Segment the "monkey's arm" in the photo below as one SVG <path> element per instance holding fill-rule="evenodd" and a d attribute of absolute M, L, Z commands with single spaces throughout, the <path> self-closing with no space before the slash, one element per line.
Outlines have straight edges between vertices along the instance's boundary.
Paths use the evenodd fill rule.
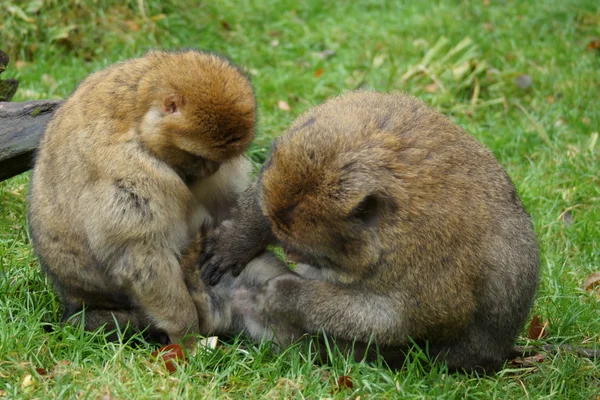
<path fill-rule="evenodd" d="M 166 331 L 173 342 L 180 340 L 187 333 L 196 333 L 198 329 L 198 316 L 194 304 L 185 284 L 179 259 L 188 234 L 186 207 L 189 201 L 189 193 L 179 178 L 168 170 L 146 168 L 142 177 L 130 175 L 126 178 L 103 179 L 80 196 L 80 212 L 88 217 L 83 221 L 90 251 L 103 267 L 109 283 L 105 291 L 124 291 L 159 329 Z M 148 183 L 148 176 L 154 177 L 153 182 Z"/>
<path fill-rule="evenodd" d="M 225 221 L 207 238 L 200 260 L 203 279 L 211 285 L 215 285 L 228 270 L 232 271 L 233 276 L 238 276 L 247 264 L 270 244 L 275 243 L 275 239 L 267 222 L 261 211 L 258 194 L 259 181 L 252 184 L 240 197 L 230 219 Z"/>
<path fill-rule="evenodd" d="M 346 286 L 318 280 L 307 280 L 293 276 L 282 276 L 271 280 L 254 296 L 253 303 L 247 308 L 254 309 L 256 313 L 261 313 L 285 327 L 291 325 L 302 331 L 313 334 L 322 329 L 327 333 L 341 339 L 367 342 L 372 339 L 381 345 L 398 343 L 405 340 L 409 333 L 405 328 L 407 324 L 401 309 L 403 302 L 354 286 Z"/>

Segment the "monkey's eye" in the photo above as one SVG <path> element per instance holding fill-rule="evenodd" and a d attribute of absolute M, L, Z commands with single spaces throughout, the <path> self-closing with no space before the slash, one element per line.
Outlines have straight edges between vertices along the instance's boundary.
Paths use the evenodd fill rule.
<path fill-rule="evenodd" d="M 366 197 L 351 211 L 350 216 L 368 224 L 373 222 L 377 214 L 378 204 L 378 200 L 375 195 L 366 195 Z"/>

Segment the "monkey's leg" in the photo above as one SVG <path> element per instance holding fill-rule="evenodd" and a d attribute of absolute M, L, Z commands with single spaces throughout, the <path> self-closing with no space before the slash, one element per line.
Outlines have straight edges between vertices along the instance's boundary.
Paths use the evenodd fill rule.
<path fill-rule="evenodd" d="M 176 256 L 156 245 L 143 243 L 139 245 L 131 245 L 120 261 L 112 266 L 113 273 L 122 285 L 129 288 L 129 294 L 135 301 L 139 309 L 143 310 L 151 322 L 157 329 L 166 331 L 172 343 L 180 341 L 185 335 L 199 333 L 198 314 L 192 298 L 186 286 L 180 264 Z"/>
<path fill-rule="evenodd" d="M 270 280 L 255 298 L 254 309 L 284 323 L 299 327 L 302 331 L 313 334 L 322 329 L 328 334 L 338 338 L 351 341 L 355 339 L 365 343 L 371 340 L 380 345 L 405 343 L 409 334 L 408 324 L 404 316 L 402 299 L 397 296 L 392 299 L 358 287 L 339 285 L 325 281 L 307 280 L 290 275 L 285 275 Z"/>

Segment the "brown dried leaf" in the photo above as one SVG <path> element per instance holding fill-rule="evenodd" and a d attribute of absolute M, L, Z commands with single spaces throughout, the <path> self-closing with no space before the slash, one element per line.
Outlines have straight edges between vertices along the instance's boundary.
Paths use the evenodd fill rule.
<path fill-rule="evenodd" d="M 548 325 L 548 321 L 546 321 L 542 324 L 538 315 L 535 315 L 532 320 L 530 325 L 528 334 L 528 338 L 534 340 L 539 340 L 548 336 L 546 329 Z"/>
<path fill-rule="evenodd" d="M 556 101 L 554 96 L 547 96 L 546 99 L 547 103 L 552 104 L 556 103 L 554 102 Z"/>
<path fill-rule="evenodd" d="M 318 78 L 322 75 L 323 75 L 324 70 L 321 68 L 320 68 L 316 70 L 314 75 L 317 79 Z"/>
<path fill-rule="evenodd" d="M 177 361 L 182 362 L 186 360 L 185 355 L 181 346 L 177 344 L 170 344 L 160 348 L 160 349 L 151 353 L 151 357 L 156 360 L 159 356 L 164 361 L 166 369 L 171 373 L 175 372 L 176 368 L 175 364 Z"/>
<path fill-rule="evenodd" d="M 353 387 L 353 383 L 349 376 L 345 375 L 341 375 L 337 380 L 338 390 L 343 390 L 347 388 L 352 389 Z"/>
<path fill-rule="evenodd" d="M 278 103 L 278 108 L 282 110 L 287 112 L 291 111 L 291 108 L 287 102 L 283 100 L 279 100 Z"/>
<path fill-rule="evenodd" d="M 229 23 L 225 20 L 221 20 L 221 25 L 225 30 L 230 31 L 231 29 L 231 27 Z"/>
<path fill-rule="evenodd" d="M 589 50 L 600 50 L 600 39 L 596 39 L 591 41 L 586 45 L 586 49 Z"/>
<path fill-rule="evenodd" d="M 429 93 L 435 93 L 439 90 L 439 86 L 435 83 L 433 83 L 426 86 L 425 86 L 424 90 Z"/>
<path fill-rule="evenodd" d="M 546 355 L 542 353 L 539 353 L 532 356 L 524 357 L 519 357 L 512 360 L 510 360 L 510 363 L 518 367 L 533 367 L 537 366 L 537 364 L 544 361 L 546 357 Z"/>
<path fill-rule="evenodd" d="M 600 272 L 595 272 L 591 274 L 584 280 L 583 288 L 589 292 L 592 293 L 596 288 L 600 289 Z"/>
<path fill-rule="evenodd" d="M 140 25 L 134 21 L 128 20 L 124 22 L 126 23 L 126 24 L 131 31 L 136 32 L 140 30 Z"/>

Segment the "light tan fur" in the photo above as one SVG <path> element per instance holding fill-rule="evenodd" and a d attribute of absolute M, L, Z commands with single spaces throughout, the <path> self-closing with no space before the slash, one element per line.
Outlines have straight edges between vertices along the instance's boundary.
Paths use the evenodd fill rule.
<path fill-rule="evenodd" d="M 218 223 L 226 216 L 230 205 L 248 183 L 250 166 L 243 154 L 253 137 L 256 118 L 256 104 L 250 81 L 236 66 L 223 57 L 197 51 L 152 51 L 144 56 L 113 65 L 86 78 L 56 113 L 48 125 L 40 144 L 34 167 L 29 200 L 29 222 L 34 246 L 43 268 L 52 280 L 65 306 L 63 322 L 86 306 L 86 329 L 94 329 L 105 324 L 114 327 L 111 314 L 118 315 L 119 324 L 129 322 L 140 330 L 149 326 L 154 331 L 165 331 L 174 343 L 186 334 L 199 332 L 198 312 L 184 282 L 180 261 L 184 248 L 202 224 Z"/>

